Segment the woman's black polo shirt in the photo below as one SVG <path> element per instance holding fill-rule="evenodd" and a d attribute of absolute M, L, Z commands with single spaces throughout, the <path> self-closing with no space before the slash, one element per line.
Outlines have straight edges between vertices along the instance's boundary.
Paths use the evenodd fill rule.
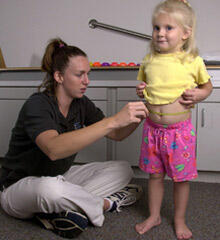
<path fill-rule="evenodd" d="M 57 131 L 59 134 L 75 130 L 92 124 L 103 119 L 105 114 L 98 108 L 85 96 L 73 100 L 70 107 L 69 112 L 65 119 L 59 110 L 57 102 L 54 97 L 49 96 L 45 93 L 35 93 L 25 102 L 20 112 L 14 128 L 13 128 L 8 151 L 4 159 L 1 169 L 2 173 L 0 178 L 5 178 L 4 186 L 8 186 L 22 178 L 28 176 L 54 176 L 65 173 L 70 167 L 73 164 L 76 154 L 66 158 L 54 161 L 51 161 L 38 147 L 35 143 L 35 140 L 38 135 L 44 131 L 53 129 Z"/>

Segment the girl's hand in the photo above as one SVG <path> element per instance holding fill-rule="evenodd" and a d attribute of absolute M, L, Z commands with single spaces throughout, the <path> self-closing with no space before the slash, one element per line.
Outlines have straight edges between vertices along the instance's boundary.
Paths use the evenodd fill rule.
<path fill-rule="evenodd" d="M 179 102 L 184 105 L 188 108 L 192 108 L 194 105 L 202 100 L 203 100 L 204 97 L 203 90 L 198 88 L 193 88 L 195 89 L 188 89 L 182 94 L 182 98 Z"/>
<path fill-rule="evenodd" d="M 146 86 L 146 83 L 144 82 L 142 82 L 136 86 L 136 91 L 137 95 L 141 98 L 144 98 L 144 96 L 143 92 Z"/>
<path fill-rule="evenodd" d="M 190 90 L 188 89 L 182 94 L 182 98 L 179 102 L 182 104 L 186 105 L 187 108 L 190 108 L 194 106 L 194 104 L 195 104 L 202 101 L 208 97 L 211 93 L 213 88 L 212 85 L 211 81 L 209 80 L 207 83 L 200 85 L 196 88 Z"/>
<path fill-rule="evenodd" d="M 199 102 L 199 97 L 198 99 L 199 93 L 201 90 L 197 88 L 193 88 L 195 89 L 188 89 L 182 94 L 182 98 L 179 102 L 184 105 L 188 108 L 192 108 L 194 105 L 195 104 Z"/>

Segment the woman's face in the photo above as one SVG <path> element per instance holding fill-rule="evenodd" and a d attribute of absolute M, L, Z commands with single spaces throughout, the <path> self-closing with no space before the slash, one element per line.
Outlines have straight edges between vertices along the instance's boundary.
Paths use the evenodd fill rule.
<path fill-rule="evenodd" d="M 88 75 L 90 71 L 90 67 L 89 62 L 87 57 L 81 56 L 75 56 L 77 57 L 72 57 L 69 59 L 69 63 L 63 74 L 60 75 L 60 81 L 58 85 L 62 90 L 62 91 L 67 97 L 74 98 L 81 98 L 84 94 L 90 81 L 89 80 Z"/>

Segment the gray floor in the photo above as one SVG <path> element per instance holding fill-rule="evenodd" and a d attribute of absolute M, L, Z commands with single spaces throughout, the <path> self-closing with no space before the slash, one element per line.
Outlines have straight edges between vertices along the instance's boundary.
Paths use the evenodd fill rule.
<path fill-rule="evenodd" d="M 165 192 L 164 199 L 161 210 L 162 222 L 160 226 L 154 228 L 144 235 L 138 235 L 134 228 L 135 224 L 144 220 L 148 215 L 147 198 L 147 179 L 139 178 L 137 179 L 133 179 L 133 182 L 142 186 L 144 191 L 140 200 L 133 205 L 129 207 L 124 208 L 122 212 L 118 213 L 106 213 L 104 225 L 100 228 L 91 226 L 83 233 L 77 237 L 77 240 L 176 240 L 176 239 L 173 227 L 173 216 L 172 181 L 165 181 Z M 220 240 L 220 206 L 219 202 L 220 196 L 220 184 L 214 183 L 193 182 L 191 185 L 191 191 L 188 209 L 186 219 L 188 225 L 192 231 L 194 240 Z M 12 218 L 5 214 L 0 207 L 0 240 L 65 240 L 52 232 L 40 228 L 37 224 L 32 221 L 26 221 Z"/>

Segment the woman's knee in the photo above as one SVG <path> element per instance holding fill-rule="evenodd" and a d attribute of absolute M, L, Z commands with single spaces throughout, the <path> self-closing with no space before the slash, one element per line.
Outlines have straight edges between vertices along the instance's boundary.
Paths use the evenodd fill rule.
<path fill-rule="evenodd" d="M 35 190 L 35 193 L 38 200 L 42 201 L 51 202 L 55 202 L 60 200 L 61 197 L 62 199 L 62 189 L 63 191 L 62 179 L 59 179 L 59 177 L 43 177 L 39 182 Z"/>
<path fill-rule="evenodd" d="M 129 182 L 134 175 L 133 171 L 130 164 L 128 163 L 130 162 L 124 161 L 115 161 L 116 163 L 115 162 L 116 166 L 114 167 L 116 167 L 121 177 L 125 177 L 124 178 L 129 180 Z"/>

